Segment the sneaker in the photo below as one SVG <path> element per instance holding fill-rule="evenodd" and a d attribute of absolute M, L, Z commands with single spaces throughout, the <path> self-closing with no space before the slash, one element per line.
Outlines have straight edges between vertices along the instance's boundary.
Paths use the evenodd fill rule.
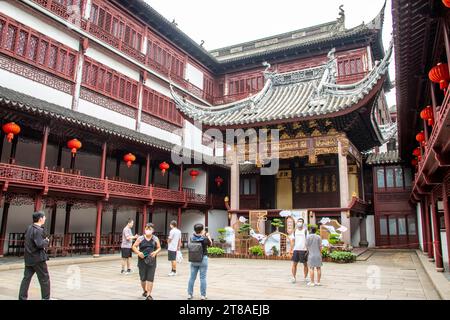
<path fill-rule="evenodd" d="M 132 273 L 132 271 L 133 270 L 129 269 L 127 271 L 128 274 Z"/>
<path fill-rule="evenodd" d="M 309 283 L 308 281 L 307 286 L 312 287 L 316 286 L 315 285 L 314 283 L 310 282 Z"/>
<path fill-rule="evenodd" d="M 126 271 L 122 269 L 121 272 L 121 274 L 124 274 L 125 272 Z"/>
<path fill-rule="evenodd" d="M 321 286 L 320 282 L 318 282 L 313 285 L 317 286 Z"/>
<path fill-rule="evenodd" d="M 144 291 L 142 295 L 143 297 L 147 297 L 147 291 Z"/>
<path fill-rule="evenodd" d="M 125 270 L 124 275 L 127 275 L 131 273 L 132 272 L 126 271 Z"/>
<path fill-rule="evenodd" d="M 201 298 L 201 300 L 207 300 L 207 297 L 202 295 Z"/>
<path fill-rule="evenodd" d="M 153 300 L 152 296 L 150 295 L 149 294 L 146 298 L 146 300 Z"/>
<path fill-rule="evenodd" d="M 187 298 L 188 300 L 192 300 L 193 299 L 193 295 L 189 294 Z"/>
<path fill-rule="evenodd" d="M 177 273 L 172 271 L 167 275 L 170 276 L 175 276 L 176 274 Z"/>
<path fill-rule="evenodd" d="M 296 282 L 296 278 L 295 277 L 291 277 L 291 283 L 295 284 Z"/>

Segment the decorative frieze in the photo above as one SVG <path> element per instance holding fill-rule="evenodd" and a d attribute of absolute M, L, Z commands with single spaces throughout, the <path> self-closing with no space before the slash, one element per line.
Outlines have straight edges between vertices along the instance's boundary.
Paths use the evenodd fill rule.
<path fill-rule="evenodd" d="M 68 94 L 72 94 L 73 88 L 73 83 L 55 76 L 19 61 L 13 58 L 5 56 L 0 53 L 0 69 L 2 69 L 39 83 Z"/>
<path fill-rule="evenodd" d="M 144 112 L 142 112 L 141 122 L 154 126 L 160 129 L 168 131 L 175 135 L 182 136 L 182 130 L 181 128 L 177 126 L 160 119 L 156 117 L 154 117 Z"/>
<path fill-rule="evenodd" d="M 122 104 L 114 100 L 104 96 L 96 93 L 90 90 L 85 88 L 81 88 L 80 95 L 80 99 L 82 99 L 103 107 L 110 110 L 114 111 L 134 119 L 136 116 L 136 110 L 124 104 Z"/>

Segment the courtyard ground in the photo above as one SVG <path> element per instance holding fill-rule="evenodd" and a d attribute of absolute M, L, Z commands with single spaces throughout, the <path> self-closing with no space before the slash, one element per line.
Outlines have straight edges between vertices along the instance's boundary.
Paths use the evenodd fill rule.
<path fill-rule="evenodd" d="M 214 300 L 240 299 L 244 300 L 267 299 L 283 300 L 294 299 L 418 299 L 441 299 L 425 271 L 415 251 L 374 251 L 367 260 L 348 264 L 324 263 L 321 287 L 307 287 L 303 281 L 300 267 L 296 284 L 290 283 L 290 271 L 291 263 L 287 261 L 231 259 L 219 258 L 210 258 L 208 274 L 208 298 Z M 136 258 L 133 258 L 133 273 L 129 275 L 120 275 L 120 260 L 117 256 L 107 260 L 100 259 L 91 263 L 76 263 L 77 259 L 70 259 L 71 264 L 61 265 L 49 265 L 51 278 L 52 298 L 64 300 L 137 300 L 142 299 L 136 262 Z M 175 278 L 167 276 L 170 269 L 166 255 L 161 255 L 158 259 L 153 295 L 155 300 L 168 299 L 178 300 L 186 299 L 186 291 L 189 274 L 189 265 L 186 261 L 178 266 L 178 274 Z M 0 271 L 0 300 L 17 299 L 19 286 L 23 273 L 23 269 Z M 40 299 L 40 290 L 36 276 L 30 285 L 29 299 Z M 195 300 L 199 298 L 199 280 L 197 279 L 194 295 Z"/>

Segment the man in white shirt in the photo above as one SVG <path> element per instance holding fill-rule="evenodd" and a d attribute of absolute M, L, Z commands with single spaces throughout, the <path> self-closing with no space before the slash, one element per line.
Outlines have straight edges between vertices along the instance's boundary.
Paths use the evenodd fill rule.
<path fill-rule="evenodd" d="M 296 280 L 297 266 L 299 262 L 303 263 L 304 269 L 304 281 L 307 282 L 308 271 L 307 260 L 307 254 L 308 252 L 306 247 L 306 243 L 307 229 L 304 224 L 304 219 L 300 217 L 297 221 L 295 230 L 290 237 L 291 247 L 290 245 L 292 257 L 292 278 L 291 282 L 295 284 Z"/>
<path fill-rule="evenodd" d="M 168 259 L 171 263 L 171 268 L 172 266 L 171 273 L 170 271 L 169 276 L 174 276 L 177 274 L 176 269 L 176 265 L 177 251 L 179 251 L 181 247 L 181 232 L 177 227 L 177 222 L 175 221 L 171 221 L 170 224 L 170 228 L 171 228 L 168 239 Z"/>

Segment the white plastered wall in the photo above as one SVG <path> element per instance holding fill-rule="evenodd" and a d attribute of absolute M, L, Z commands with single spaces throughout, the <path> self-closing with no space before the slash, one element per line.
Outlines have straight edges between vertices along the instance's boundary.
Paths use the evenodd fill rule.
<path fill-rule="evenodd" d="M 228 226 L 228 212 L 225 210 L 210 210 L 208 214 L 208 228 L 212 238 L 216 240 L 218 240 L 218 235 L 217 229 L 224 228 Z"/>
<path fill-rule="evenodd" d="M 187 80 L 194 85 L 202 90 L 203 90 L 204 78 L 203 72 L 196 67 L 189 63 L 187 63 L 186 66 L 185 79 Z"/>
<path fill-rule="evenodd" d="M 0 69 L 0 86 L 32 96 L 38 99 L 46 101 L 60 106 L 66 108 L 70 109 L 72 102 L 72 97 L 71 95 L 34 81 L 23 77 L 17 74 L 12 73 L 2 69 Z M 0 0 L 0 5 L 2 2 Z"/>

